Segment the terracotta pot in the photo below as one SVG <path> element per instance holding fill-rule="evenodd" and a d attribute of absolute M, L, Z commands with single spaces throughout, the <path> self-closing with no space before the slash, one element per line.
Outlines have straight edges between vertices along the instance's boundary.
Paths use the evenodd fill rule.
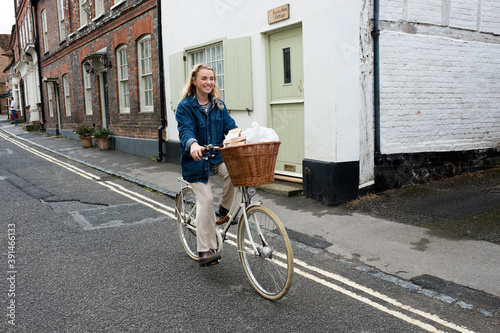
<path fill-rule="evenodd" d="M 96 139 L 97 147 L 98 145 L 99 150 L 109 150 L 109 138 L 105 138 L 103 139 Z"/>
<path fill-rule="evenodd" d="M 85 148 L 92 147 L 92 137 L 81 137 L 81 139 L 82 147 Z"/>

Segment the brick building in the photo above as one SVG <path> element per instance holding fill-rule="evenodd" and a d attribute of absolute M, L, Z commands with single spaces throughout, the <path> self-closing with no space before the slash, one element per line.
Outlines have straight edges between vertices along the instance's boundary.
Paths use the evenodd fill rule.
<path fill-rule="evenodd" d="M 11 62 L 12 54 L 9 46 L 11 34 L 0 34 L 0 96 L 4 96 L 0 98 L 0 114 L 7 114 L 8 110 L 8 102 L 7 91 L 8 93 L 7 84 L 7 79 L 8 75 L 6 70 L 9 66 Z"/>
<path fill-rule="evenodd" d="M 81 125 L 93 126 L 97 128 L 105 127 L 111 130 L 115 147 L 124 151 L 149 150 L 151 155 L 155 154 L 160 120 L 158 39 L 156 13 L 156 1 L 148 0 L 99 0 L 95 1 L 42 0 L 33 1 L 36 11 L 41 64 L 42 92 L 45 108 L 46 129 L 50 133 L 59 133 L 65 137 L 76 137 L 74 131 Z M 108 60 L 105 68 L 103 61 L 104 58 Z"/>

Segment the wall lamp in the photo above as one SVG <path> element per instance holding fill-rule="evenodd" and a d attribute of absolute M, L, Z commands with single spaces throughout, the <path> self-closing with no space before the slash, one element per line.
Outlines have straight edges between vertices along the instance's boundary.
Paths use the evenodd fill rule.
<path fill-rule="evenodd" d="M 93 75 L 94 71 L 93 66 L 91 69 L 91 65 L 89 61 L 87 59 L 83 64 L 84 68 L 87 73 L 92 73 Z"/>
<path fill-rule="evenodd" d="M 105 53 L 101 55 L 100 60 L 104 68 L 110 68 L 112 67 L 112 63 L 110 59 L 109 60 L 106 53 Z"/>

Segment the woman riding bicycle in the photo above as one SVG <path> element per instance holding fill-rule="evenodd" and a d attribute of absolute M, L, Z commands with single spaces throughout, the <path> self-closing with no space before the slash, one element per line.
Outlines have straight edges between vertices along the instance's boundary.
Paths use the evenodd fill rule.
<path fill-rule="evenodd" d="M 181 157 L 182 177 L 192 186 L 197 198 L 196 214 L 197 218 L 197 247 L 200 267 L 218 262 L 220 255 L 214 252 L 217 247 L 216 232 L 216 219 L 213 207 L 214 201 L 212 189 L 208 181 L 210 174 L 218 175 L 224 179 L 222 195 L 219 208 L 219 214 L 224 217 L 231 206 L 235 189 L 232 183 L 225 165 L 219 151 L 215 151 L 215 156 L 209 160 L 203 158 L 204 150 L 203 146 L 210 144 L 221 146 L 225 135 L 232 129 L 237 128 L 234 119 L 230 116 L 224 103 L 220 97 L 220 91 L 216 83 L 216 75 L 213 69 L 205 64 L 198 64 L 192 70 L 188 82 L 183 90 L 183 99 L 179 102 L 176 113 L 181 151 Z"/>

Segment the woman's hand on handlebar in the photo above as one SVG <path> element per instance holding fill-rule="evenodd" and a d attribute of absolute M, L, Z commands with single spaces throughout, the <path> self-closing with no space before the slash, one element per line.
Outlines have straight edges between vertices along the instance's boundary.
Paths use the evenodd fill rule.
<path fill-rule="evenodd" d="M 205 148 L 201 146 L 196 142 L 194 142 L 190 147 L 190 153 L 192 157 L 195 161 L 200 161 L 202 158 L 205 151 Z"/>

